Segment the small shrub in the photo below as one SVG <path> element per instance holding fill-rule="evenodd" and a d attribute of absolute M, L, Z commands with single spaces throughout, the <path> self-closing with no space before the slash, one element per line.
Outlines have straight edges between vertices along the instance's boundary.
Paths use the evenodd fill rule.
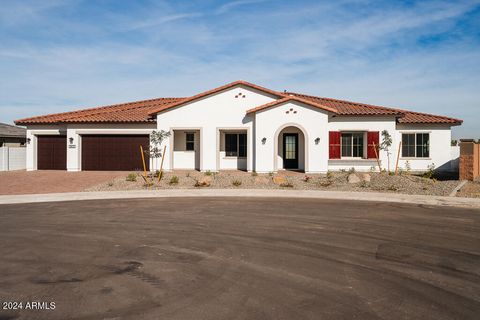
<path fill-rule="evenodd" d="M 273 172 L 269 172 L 268 175 L 271 177 L 273 177 L 274 173 Z"/>
<path fill-rule="evenodd" d="M 362 182 L 361 180 L 360 187 L 363 188 L 367 188 L 368 187 L 368 183 L 364 180 Z"/>
<path fill-rule="evenodd" d="M 134 182 L 137 181 L 137 174 L 135 173 L 129 173 L 126 178 L 126 181 Z"/>
<path fill-rule="evenodd" d="M 311 177 L 307 175 L 305 175 L 302 180 L 303 181 L 307 183 L 311 180 Z"/>
<path fill-rule="evenodd" d="M 259 175 L 258 174 L 256 171 L 252 171 L 251 176 L 255 177 Z"/>
<path fill-rule="evenodd" d="M 232 183 L 233 186 L 237 187 L 241 185 L 243 183 L 239 180 L 233 180 Z"/>
<path fill-rule="evenodd" d="M 190 172 L 187 172 L 186 177 L 189 178 L 190 176 Z"/>
<path fill-rule="evenodd" d="M 115 184 L 113 183 L 115 182 L 111 181 L 106 184 L 110 187 L 111 187 Z"/>
<path fill-rule="evenodd" d="M 371 166 L 370 168 L 370 172 L 373 173 L 377 170 L 376 169 L 375 166 Z"/>
<path fill-rule="evenodd" d="M 280 183 L 280 187 L 287 188 L 293 188 L 293 184 L 290 182 L 285 182 L 281 184 Z"/>
<path fill-rule="evenodd" d="M 329 171 L 328 170 L 326 175 L 327 179 L 332 179 L 334 176 L 333 172 Z"/>
<path fill-rule="evenodd" d="M 209 170 L 207 170 L 204 174 L 207 176 L 211 176 L 212 174 L 213 173 Z"/>
<path fill-rule="evenodd" d="M 178 184 L 179 180 L 178 176 L 174 176 L 176 175 L 172 176 L 169 182 L 169 184 Z"/>
<path fill-rule="evenodd" d="M 158 170 L 156 170 L 153 175 L 153 176 L 157 178 L 158 176 L 159 178 L 160 172 L 159 170 Z"/>
<path fill-rule="evenodd" d="M 390 176 L 394 176 L 396 174 L 394 172 L 390 171 L 388 173 Z"/>
<path fill-rule="evenodd" d="M 344 169 L 340 169 L 340 172 L 345 173 L 347 171 Z"/>
<path fill-rule="evenodd" d="M 407 174 L 410 174 L 411 172 L 411 166 L 409 161 L 407 160 L 405 164 L 405 169 Z"/>
<path fill-rule="evenodd" d="M 352 174 L 356 172 L 356 169 L 353 167 L 351 167 L 348 172 L 350 174 Z"/>
<path fill-rule="evenodd" d="M 405 173 L 403 169 L 404 168 L 399 167 L 398 170 L 399 175 L 403 175 Z"/>
<path fill-rule="evenodd" d="M 432 179 L 435 173 L 435 165 L 433 162 L 432 164 L 428 166 L 428 170 L 427 171 L 423 173 L 423 177 L 428 179 Z"/>

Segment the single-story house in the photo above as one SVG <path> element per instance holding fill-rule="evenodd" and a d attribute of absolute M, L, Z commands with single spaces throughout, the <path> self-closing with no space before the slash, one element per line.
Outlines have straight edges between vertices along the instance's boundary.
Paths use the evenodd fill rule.
<path fill-rule="evenodd" d="M 24 128 L 11 125 L 4 123 L 0 123 L 0 147 L 17 147 L 24 146 L 26 141 L 26 129 Z"/>
<path fill-rule="evenodd" d="M 215 171 L 233 169 L 261 172 L 275 172 L 286 169 L 315 173 L 354 168 L 361 171 L 368 171 L 377 166 L 377 147 L 382 141 L 382 132 L 387 131 L 393 140 L 388 156 L 385 150 L 378 151 L 379 160 L 385 169 L 388 165 L 393 169 L 401 142 L 399 166 L 416 171 L 426 170 L 432 163 L 438 168 L 448 167 L 450 161 L 451 127 L 462 124 L 462 120 L 442 116 L 290 92 L 280 92 L 243 81 L 237 81 L 190 97 L 178 98 L 161 98 L 40 116 L 18 120 L 15 124 L 27 126 L 27 170 L 52 169 L 73 171 L 88 170 L 138 170 L 142 168 L 140 145 L 146 150 L 149 145 L 149 134 L 155 130 L 164 130 L 172 133 L 162 144 L 166 147 L 163 165 L 164 170 L 193 169 L 204 171 Z M 159 168 L 161 159 L 148 159 L 148 169 L 153 171 Z"/>

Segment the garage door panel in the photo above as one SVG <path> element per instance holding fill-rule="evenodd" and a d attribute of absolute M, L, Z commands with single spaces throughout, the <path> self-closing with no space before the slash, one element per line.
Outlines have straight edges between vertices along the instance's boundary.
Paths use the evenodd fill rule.
<path fill-rule="evenodd" d="M 66 170 L 67 155 L 66 157 L 67 143 L 66 136 L 43 135 L 39 135 L 37 138 L 37 170 Z"/>
<path fill-rule="evenodd" d="M 148 150 L 149 144 L 149 135 L 82 135 L 82 170 L 99 170 L 122 171 L 127 171 L 142 170 L 142 160 L 140 150 L 140 144 L 146 150 Z M 145 161 L 146 159 L 147 170 L 149 170 L 149 159 L 146 154 Z"/>

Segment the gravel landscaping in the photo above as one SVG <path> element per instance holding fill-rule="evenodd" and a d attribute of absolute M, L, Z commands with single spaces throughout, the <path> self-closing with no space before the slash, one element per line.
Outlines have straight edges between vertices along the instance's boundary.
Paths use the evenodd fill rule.
<path fill-rule="evenodd" d="M 468 181 L 466 185 L 457 193 L 457 196 L 462 197 L 476 198 L 480 198 L 480 181 Z"/>
<path fill-rule="evenodd" d="M 276 174 L 260 174 L 237 171 L 223 171 L 219 173 L 206 173 L 195 171 L 183 171 L 179 172 L 165 172 L 160 182 L 154 177 L 154 185 L 148 186 L 139 173 L 129 175 L 129 179 L 134 181 L 127 181 L 127 172 L 123 178 L 117 178 L 110 181 L 87 189 L 86 191 L 109 191 L 151 189 L 182 189 L 203 188 L 222 189 L 226 188 L 265 189 L 325 190 L 338 191 L 384 192 L 423 195 L 429 195 L 448 196 L 458 184 L 458 180 L 451 180 L 441 181 L 422 177 L 410 174 L 393 175 L 374 173 L 332 172 L 325 174 L 306 174 L 295 172 L 283 172 Z"/>

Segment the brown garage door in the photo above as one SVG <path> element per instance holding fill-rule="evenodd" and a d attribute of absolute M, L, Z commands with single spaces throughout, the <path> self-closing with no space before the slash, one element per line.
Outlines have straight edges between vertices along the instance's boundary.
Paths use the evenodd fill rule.
<path fill-rule="evenodd" d="M 120 171 L 126 171 L 143 170 L 142 160 L 140 150 L 140 144 L 144 150 L 148 150 L 149 144 L 149 135 L 82 135 L 82 170 L 97 170 Z M 148 171 L 149 169 L 149 159 L 146 154 L 145 159 Z"/>
<path fill-rule="evenodd" d="M 66 157 L 67 143 L 66 136 L 48 135 L 38 135 L 37 138 L 37 170 L 66 170 L 66 164 L 67 160 Z"/>

